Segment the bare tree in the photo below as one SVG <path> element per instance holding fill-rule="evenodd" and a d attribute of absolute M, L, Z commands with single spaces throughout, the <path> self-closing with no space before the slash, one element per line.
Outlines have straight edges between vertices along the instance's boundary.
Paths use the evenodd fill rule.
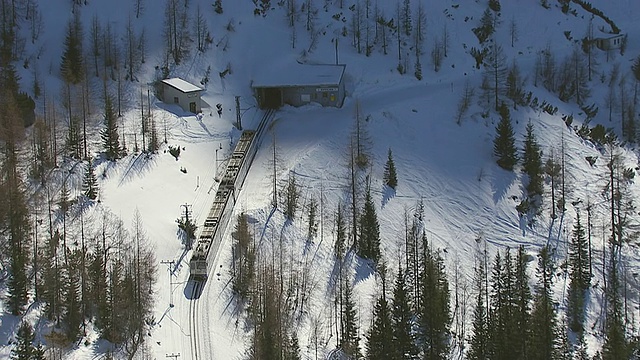
<path fill-rule="evenodd" d="M 426 34 L 427 29 L 426 20 L 426 14 L 423 3 L 419 1 L 415 18 L 415 31 L 413 32 L 414 38 L 414 44 L 416 59 L 417 62 L 420 62 L 420 59 L 423 54 L 424 42 Z"/>
<path fill-rule="evenodd" d="M 142 14 L 145 8 L 145 4 L 144 0 L 135 0 L 135 6 L 136 18 L 139 18 Z"/>
<path fill-rule="evenodd" d="M 196 39 L 197 47 L 197 51 L 204 52 L 207 48 L 209 43 L 210 37 L 209 31 L 206 19 L 202 13 L 199 3 L 196 8 L 196 11 L 194 25 L 194 34 Z"/>
<path fill-rule="evenodd" d="M 457 108 L 456 117 L 456 124 L 461 125 L 462 118 L 466 115 L 471 105 L 474 93 L 474 89 L 470 85 L 468 80 L 467 80 L 459 101 Z"/>
<path fill-rule="evenodd" d="M 514 43 L 519 40 L 519 33 L 518 29 L 517 24 L 514 17 L 511 18 L 509 25 L 509 32 L 511 43 L 511 47 L 514 47 Z"/>

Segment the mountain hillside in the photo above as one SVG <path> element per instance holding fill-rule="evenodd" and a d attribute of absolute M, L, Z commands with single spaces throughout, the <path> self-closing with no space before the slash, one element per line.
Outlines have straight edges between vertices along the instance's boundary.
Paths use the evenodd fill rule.
<path fill-rule="evenodd" d="M 496 253 L 525 251 L 530 292 L 539 292 L 538 253 L 548 246 L 553 265 L 550 290 L 559 328 L 577 352 L 580 335 L 567 329 L 570 285 L 570 244 L 578 216 L 589 231 L 591 278 L 584 295 L 584 342 L 588 356 L 606 353 L 609 306 L 604 290 L 610 281 L 611 248 L 616 252 L 626 340 L 637 348 L 639 306 L 638 185 L 637 78 L 632 68 L 640 52 L 640 6 L 631 1 L 591 0 L 591 14 L 582 1 L 499 0 L 500 11 L 490 10 L 488 1 L 281 0 L 221 1 L 218 13 L 214 1 L 190 0 L 22 1 L 17 10 L 20 15 L 13 61 L 21 90 L 34 99 L 37 122 L 48 126 L 54 157 L 41 179 L 33 176 L 32 165 L 37 162 L 38 125 L 29 126 L 17 152 L 31 226 L 30 251 L 39 245 L 43 258 L 56 232 L 67 248 L 52 257 L 60 260 L 86 247 L 108 259 L 138 259 L 140 244 L 149 253 L 149 311 L 144 313 L 136 350 L 107 339 L 97 315 L 78 322 L 76 338 L 62 340 L 51 335 L 69 331 L 68 309 L 61 310 L 62 321 L 47 316 L 53 307 L 29 285 L 25 309 L 16 316 L 9 309 L 13 273 L 9 246 L 11 237 L 2 219 L 4 313 L 0 313 L 0 357 L 8 357 L 16 347 L 21 320 L 29 323 L 51 358 L 78 359 L 123 358 L 260 359 L 256 302 L 278 313 L 282 324 L 274 338 L 296 339 L 302 359 L 337 358 L 346 351 L 341 310 L 345 289 L 352 289 L 360 354 L 369 355 L 368 334 L 375 320 L 375 306 L 382 293 L 391 302 L 399 268 L 410 274 L 408 242 L 411 225 L 429 244 L 420 250 L 441 256 L 450 294 L 451 321 L 446 358 L 470 358 L 477 299 L 489 287 Z M 228 160 L 241 133 L 235 119 L 238 96 L 243 129 L 256 129 L 263 115 L 250 88 L 253 79 L 266 73 L 273 77 L 294 63 L 346 64 L 345 83 L 347 95 L 342 107 L 284 106 L 275 112 L 242 188 L 212 272 L 197 299 L 191 297 L 194 284 L 189 278 L 190 248 L 176 220 L 188 215 L 200 234 Z M 532 126 L 544 165 L 550 158 L 563 169 L 563 180 L 542 173 L 542 195 L 528 194 L 530 177 L 521 161 L 510 171 L 497 166 L 494 145 L 502 102 L 508 108 L 520 160 L 528 126 Z M 154 97 L 154 83 L 166 77 L 179 77 L 204 88 L 202 114 L 194 115 Z M 369 188 L 380 228 L 379 261 L 362 258 L 353 236 L 353 203 L 360 218 Z M 244 299 L 235 292 L 237 219 L 245 216 L 255 252 L 256 280 Z M 61 64 L 75 18 L 81 29 L 84 81 L 71 85 Z M 117 159 L 109 160 L 104 147 L 105 94 L 112 98 L 123 152 Z M 82 119 L 87 141 L 74 152 L 66 146 L 74 119 Z M 595 39 L 612 37 L 613 24 L 625 35 L 623 49 L 601 50 L 595 47 Z M 158 150 L 145 151 L 142 120 L 145 113 L 153 122 L 159 142 Z M 344 254 L 336 254 L 338 208 L 344 213 L 346 241 Z M 365 165 L 352 167 L 355 129 L 360 129 Z M 385 186 L 385 166 L 390 150 L 397 172 L 397 188 Z M 286 195 L 293 178 L 299 194 L 295 214 L 287 214 Z M 91 200 L 85 192 L 87 166 L 93 168 L 99 193 Z M 488 13 L 496 30 L 480 43 L 481 19 Z M 30 284 L 46 271 L 29 262 L 25 267 Z M 486 289 L 479 289 L 476 269 L 487 266 Z M 316 232 L 309 237 L 309 212 L 315 206 Z M 411 30 L 402 22 L 405 3 L 409 8 Z M 59 205 L 67 190 L 70 203 L 67 213 Z M 72 279 L 73 272 L 61 271 L 60 279 Z M 10 190 L 3 184 L 1 198 L 9 198 Z M 128 310 L 126 317 L 136 318 L 137 308 Z"/>

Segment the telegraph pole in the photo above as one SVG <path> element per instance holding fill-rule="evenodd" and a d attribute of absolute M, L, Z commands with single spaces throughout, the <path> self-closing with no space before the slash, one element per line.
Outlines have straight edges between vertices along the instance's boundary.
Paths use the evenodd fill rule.
<path fill-rule="evenodd" d="M 168 266 L 169 273 L 170 287 L 170 294 L 169 305 L 171 308 L 174 307 L 173 301 L 172 290 L 172 272 L 171 267 L 172 269 L 173 265 L 175 262 L 174 260 L 170 260 L 170 261 L 163 260 L 162 262 L 161 260 L 161 264 L 167 264 Z"/>
<path fill-rule="evenodd" d="M 237 125 L 238 130 L 242 130 L 241 118 L 240 109 L 240 100 L 239 102 L 240 96 L 235 96 L 236 107 Z"/>

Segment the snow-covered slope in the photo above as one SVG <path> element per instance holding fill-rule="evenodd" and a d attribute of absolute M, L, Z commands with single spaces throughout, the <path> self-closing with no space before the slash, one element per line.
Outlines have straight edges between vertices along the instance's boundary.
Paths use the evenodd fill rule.
<path fill-rule="evenodd" d="M 496 40 L 502 43 L 509 63 L 516 60 L 526 80 L 527 91 L 559 108 L 555 116 L 524 106 L 511 113 L 519 143 L 530 120 L 545 154 L 560 151 L 563 140 L 571 189 L 566 213 L 555 220 L 550 217 L 550 202 L 546 197 L 543 212 L 532 228 L 520 219 L 515 208 L 524 195 L 521 171 L 506 172 L 497 166 L 492 154 L 497 114 L 490 112 L 485 117 L 478 95 L 460 125 L 454 121 L 458 103 L 466 82 L 480 93 L 482 73 L 468 52 L 479 44 L 473 32 L 486 6 L 486 1 L 422 1 L 427 11 L 426 41 L 423 58 L 423 81 L 413 77 L 413 56 L 409 56 L 409 71 L 404 76 L 397 73 L 397 44 L 392 38 L 388 56 L 377 47 L 369 57 L 356 52 L 349 37 L 340 35 L 351 19 L 350 0 L 340 9 L 337 1 L 312 1 L 319 8 L 317 26 L 321 30 L 316 48 L 309 50 L 310 39 L 302 15 L 296 25 L 295 47 L 285 10 L 274 1 L 266 16 L 255 16 L 252 1 L 223 1 L 224 14 L 215 14 L 208 0 L 191 0 L 191 15 L 199 4 L 214 39 L 211 48 L 203 53 L 193 52 L 181 65 L 171 68 L 171 74 L 198 84 L 209 66 L 212 74 L 203 98 L 210 105 L 222 103 L 225 110 L 220 118 L 209 108 L 197 117 L 155 100 L 153 104 L 156 121 L 167 129 L 167 144 L 183 148 L 178 161 L 164 148 L 150 156 L 133 153 L 115 163 L 99 163 L 100 201 L 88 210 L 85 232 L 98 231 L 103 213 L 114 214 L 130 225 L 138 208 L 159 262 L 155 321 L 147 341 L 150 359 L 180 353 L 180 359 L 193 359 L 192 343 L 197 330 L 201 359 L 237 359 L 245 352 L 250 329 L 233 301 L 230 287 L 231 229 L 227 233 L 215 268 L 194 311 L 187 284 L 189 252 L 185 252 L 175 222 L 187 204 L 197 225 L 201 227 L 218 184 L 214 181 L 240 132 L 235 127 L 235 96 L 240 96 L 244 128 L 256 127 L 261 115 L 251 94 L 250 83 L 254 75 L 286 62 L 334 63 L 336 37 L 339 41 L 339 62 L 346 64 L 347 97 L 342 108 L 324 108 L 312 105 L 299 108 L 285 107 L 278 111 L 241 192 L 235 211 L 248 213 L 255 238 L 268 253 L 282 240 L 292 265 L 307 264 L 311 273 L 312 297 L 296 325 L 304 358 L 316 358 L 312 344 L 313 328 L 318 325 L 322 357 L 336 346 L 330 276 L 334 265 L 334 214 L 339 204 L 347 204 L 347 158 L 349 139 L 357 109 L 370 136 L 372 161 L 370 169 L 372 192 L 376 201 L 385 260 L 394 272 L 404 247 L 404 218 L 422 198 L 425 206 L 425 228 L 432 247 L 442 249 L 450 275 L 457 266 L 470 288 L 475 257 L 486 245 L 491 255 L 499 249 L 524 245 L 533 256 L 543 244 L 552 244 L 558 264 L 565 260 L 568 240 L 577 211 L 585 212 L 587 200 L 594 204 L 597 233 L 594 237 L 595 268 L 602 269 L 602 247 L 608 233 L 606 211 L 601 193 L 606 184 L 606 152 L 581 138 L 561 120 L 563 115 L 573 114 L 579 126 L 585 115 L 575 103 L 563 103 L 542 87 L 533 87 L 533 70 L 540 51 L 548 47 L 559 60 L 569 54 L 586 33 L 590 15 L 575 5 L 577 15 L 564 15 L 553 1 L 550 9 L 543 9 L 537 0 L 503 1 Z M 35 66 L 51 97 L 57 98 L 62 85 L 58 70 L 66 21 L 72 16 L 68 2 L 39 1 L 46 29 L 34 44 L 27 43 L 24 56 L 33 56 L 29 69 L 20 68 L 23 88 L 29 90 Z M 634 1 L 593 0 L 592 4 L 613 19 L 629 37 L 625 56 L 597 54 L 598 65 L 588 104 L 595 103 L 602 109 L 592 123 L 601 123 L 620 132 L 620 123 L 607 121 L 604 99 L 609 87 L 600 81 L 617 62 L 623 75 L 629 77 L 630 64 L 640 51 L 640 7 Z M 138 128 L 139 90 L 155 79 L 163 52 L 164 1 L 147 1 L 140 19 L 132 18 L 135 30 L 147 33 L 147 60 L 138 74 L 139 82 L 125 83 L 124 131 L 130 149 Z M 302 190 L 302 203 L 324 196 L 323 216 L 318 237 L 306 243 L 306 214 L 300 214 L 291 224 L 285 221 L 281 210 L 271 213 L 271 136 L 276 136 L 279 161 L 277 176 L 282 187 L 290 173 L 296 175 Z M 380 291 L 376 276 L 366 262 L 351 255 L 347 260 L 357 299 L 362 335 L 370 322 L 373 297 Z M 87 30 L 93 15 L 109 21 L 120 37 L 133 10 L 131 0 L 92 1 L 78 8 Z M 388 149 L 392 149 L 400 183 L 393 194 L 382 186 L 382 175 Z M 429 60 L 432 46 L 447 31 L 449 50 L 438 73 Z M 92 359 L 105 350 L 102 346 L 83 342 L 64 355 L 70 359 Z M 588 322 L 592 325 L 600 321 L 600 290 L 595 287 L 588 304 Z M 640 253 L 636 245 L 625 246 L 628 273 L 639 273 Z M 90 148 L 92 155 L 102 151 L 97 133 L 101 125 L 100 111 L 96 110 L 90 127 L 95 135 Z M 15 332 L 17 320 L 3 312 L 1 332 L 8 338 Z M 564 273 L 558 273 L 554 289 L 561 308 L 566 285 Z M 600 335 L 595 330 L 588 334 L 591 354 L 600 349 Z M 638 165 L 635 148 L 621 149 L 630 167 Z M 395 17 L 395 1 L 378 1 L 387 17 Z M 79 194 L 83 166 L 67 175 L 76 180 L 72 194 Z M 75 164 L 69 161 L 53 174 L 60 180 Z M 518 37 L 511 47 L 510 23 L 516 26 Z M 26 316 L 35 322 L 39 313 L 36 306 Z M 200 318 L 193 329 L 190 314 L 196 310 Z M 589 156 L 599 158 L 593 167 L 584 159 Z M 1 347 L 0 356 L 8 355 L 12 346 Z M 223 78 L 217 75 L 229 66 L 232 71 Z M 93 102 L 100 109 L 100 95 L 97 90 Z M 173 261 L 173 276 L 163 262 Z M 607 24 L 594 18 L 595 29 Z M 631 282 L 635 300 L 639 285 Z M 102 81 L 93 78 L 93 87 L 99 88 Z M 603 281 L 599 270 L 593 283 Z M 47 331 L 43 319 L 39 328 Z"/>

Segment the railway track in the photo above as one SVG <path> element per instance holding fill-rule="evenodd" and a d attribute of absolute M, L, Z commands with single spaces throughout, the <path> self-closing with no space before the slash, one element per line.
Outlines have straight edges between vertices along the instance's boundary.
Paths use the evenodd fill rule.
<path fill-rule="evenodd" d="M 191 360 L 199 360 L 200 346 L 200 342 L 198 330 L 199 321 L 199 300 L 202 290 L 204 283 L 197 281 L 193 281 L 190 303 L 189 304 L 189 321 L 191 353 Z"/>
<path fill-rule="evenodd" d="M 244 131 L 233 153 L 243 154 L 239 161 L 235 158 L 229 162 L 235 161 L 239 164 L 226 170 L 221 182 L 209 215 L 205 221 L 205 230 L 207 225 L 210 233 L 205 236 L 201 232 L 196 249 L 203 244 L 204 259 L 206 272 L 196 273 L 199 277 L 193 276 L 194 269 L 203 269 L 199 265 L 202 260 L 200 256 L 195 261 L 193 256 L 190 262 L 191 278 L 190 283 L 192 287 L 190 292 L 189 317 L 191 360 L 208 360 L 204 356 L 212 354 L 202 354 L 203 345 L 205 352 L 210 352 L 210 339 L 201 338 L 198 329 L 203 328 L 208 324 L 200 324 L 203 320 L 199 300 L 210 272 L 214 270 L 218 261 L 219 251 L 222 247 L 223 238 L 230 215 L 233 211 L 237 195 L 235 191 L 241 189 L 247 174 L 270 122 L 275 114 L 275 110 L 267 110 L 263 116 L 254 133 L 250 131 Z"/>

